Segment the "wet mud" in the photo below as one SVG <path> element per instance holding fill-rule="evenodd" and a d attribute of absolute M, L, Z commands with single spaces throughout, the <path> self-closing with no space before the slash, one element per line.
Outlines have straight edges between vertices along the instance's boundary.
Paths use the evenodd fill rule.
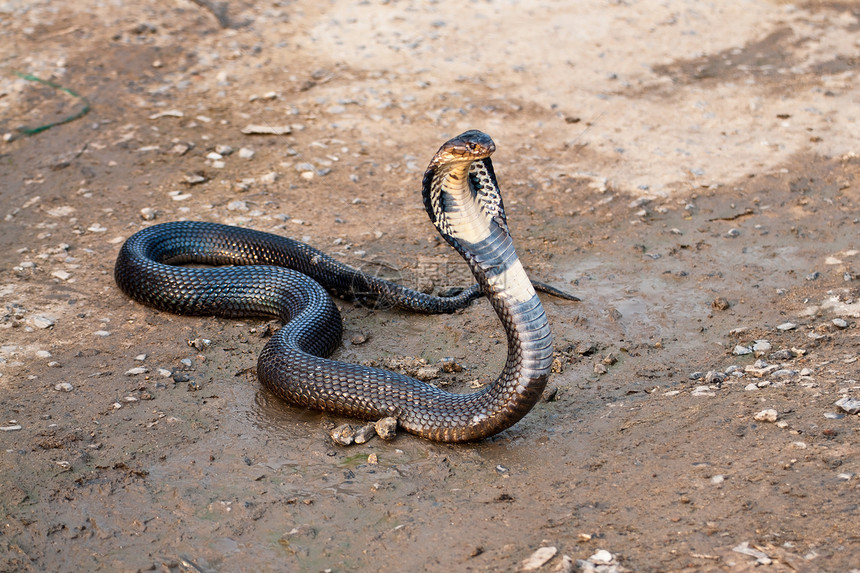
<path fill-rule="evenodd" d="M 631 571 L 849 571 L 860 566 L 860 418 L 835 402 L 860 396 L 860 200 L 855 61 L 859 16 L 849 3 L 752 3 L 743 13 L 680 2 L 643 6 L 589 2 L 562 9 L 552 3 L 475 3 L 497 58 L 475 50 L 471 60 L 450 45 L 464 33 L 452 2 L 230 4 L 220 20 L 203 4 L 94 5 L 86 16 L 74 5 L 11 2 L 1 6 L 0 153 L 0 445 L 0 571 L 514 571 L 541 546 L 558 550 L 540 571 L 586 570 Z M 288 406 L 260 386 L 253 373 L 273 322 L 173 316 L 128 301 L 113 283 L 113 261 L 123 240 L 142 227 L 166 220 L 199 219 L 246 226 L 302 239 L 356 267 L 429 291 L 471 284 L 467 266 L 437 237 L 419 201 L 423 166 L 445 139 L 474 126 L 496 138 L 495 164 L 518 252 L 531 277 L 578 294 L 581 303 L 542 297 L 555 336 L 556 364 L 544 399 L 515 427 L 477 444 L 441 445 L 406 435 L 343 448 L 330 442 L 329 430 L 350 420 Z M 391 366 L 453 358 L 463 371 L 441 374 L 432 382 L 462 393 L 493 379 L 504 363 L 505 337 L 486 300 L 449 316 L 422 316 L 339 301 L 345 332 L 339 360 Z M 60 121 L 80 110 L 81 99 L 11 74 L 21 70 L 75 89 L 93 106 L 85 117 L 28 137 L 16 129 Z M 590 24 L 566 41 L 564 58 L 531 41 L 554 22 Z M 248 124 L 290 128 L 284 135 L 243 135 Z M 523 23 L 521 39 L 504 33 L 514 19 Z M 629 46 L 621 39 L 663 38 Z M 589 560 L 604 549 L 612 561 Z"/>

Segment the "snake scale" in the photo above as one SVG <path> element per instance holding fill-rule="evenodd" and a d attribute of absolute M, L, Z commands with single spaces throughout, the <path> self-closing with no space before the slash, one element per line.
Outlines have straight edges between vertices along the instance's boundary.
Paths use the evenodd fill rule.
<path fill-rule="evenodd" d="M 360 272 L 303 243 L 264 232 L 212 223 L 187 221 L 158 224 L 135 233 L 121 248 L 115 267 L 115 280 L 122 291 L 141 303 L 172 313 L 229 317 L 272 316 L 283 322 L 258 356 L 257 375 L 263 384 L 290 404 L 366 419 L 394 416 L 402 429 L 429 439 L 448 442 L 480 440 L 504 430 L 520 420 L 540 398 L 550 372 L 553 351 L 551 333 L 543 307 L 515 251 L 491 160 L 496 145 L 488 135 L 472 129 L 444 143 L 432 159 L 423 179 L 423 200 L 427 213 L 443 238 L 466 260 L 478 284 L 453 297 L 430 296 Z M 327 359 L 341 342 L 342 321 L 328 291 L 344 296 L 368 295 L 393 306 L 423 313 L 444 313 L 464 307 L 475 298 L 487 295 L 507 334 L 507 358 L 503 369 L 494 382 L 471 394 L 454 394 L 395 372 Z M 202 263 L 212 267 L 184 267 L 184 263 Z"/>

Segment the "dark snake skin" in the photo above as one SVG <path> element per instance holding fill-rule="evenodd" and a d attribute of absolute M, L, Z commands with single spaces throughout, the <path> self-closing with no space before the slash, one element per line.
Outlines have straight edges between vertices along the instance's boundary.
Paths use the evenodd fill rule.
<path fill-rule="evenodd" d="M 496 149 L 490 137 L 478 131 L 469 131 L 445 143 L 434 157 L 424 177 L 423 192 L 426 210 L 442 235 L 467 261 L 479 284 L 454 297 L 431 296 L 364 274 L 303 243 L 264 232 L 205 222 L 174 222 L 155 225 L 133 235 L 122 247 L 115 266 L 115 280 L 122 291 L 139 302 L 171 313 L 230 317 L 273 316 L 285 323 L 266 344 L 258 359 L 257 374 L 263 384 L 290 404 L 373 420 L 392 415 L 405 430 L 430 439 L 449 442 L 477 440 L 496 434 L 520 420 L 540 397 L 546 383 L 552 359 L 551 335 L 543 308 L 522 271 L 508 229 L 489 155 Z M 398 373 L 326 359 L 341 342 L 342 326 L 340 314 L 326 289 L 338 295 L 368 297 L 400 308 L 427 313 L 449 312 L 467 306 L 472 299 L 486 294 L 504 326 L 508 339 L 506 363 L 498 379 L 473 394 L 454 394 Z M 484 227 L 477 242 L 468 242 L 469 234 L 449 221 L 459 208 L 456 197 L 477 202 L 486 215 L 477 218 Z M 232 265 L 203 268 L 176 266 L 185 263 Z"/>

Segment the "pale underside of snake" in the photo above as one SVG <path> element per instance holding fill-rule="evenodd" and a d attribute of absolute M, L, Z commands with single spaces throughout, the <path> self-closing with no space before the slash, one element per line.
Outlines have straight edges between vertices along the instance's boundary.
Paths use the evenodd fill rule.
<path fill-rule="evenodd" d="M 443 238 L 465 258 L 478 284 L 453 297 L 430 296 L 360 272 L 305 244 L 279 236 L 252 230 L 204 222 L 177 222 L 154 225 L 136 233 L 122 247 L 115 266 L 115 281 L 127 295 L 145 304 L 174 313 L 231 317 L 275 316 L 284 323 L 263 348 L 256 368 L 260 381 L 279 397 L 294 405 L 368 419 L 394 416 L 401 428 L 425 438 L 449 442 L 478 440 L 501 432 L 521 419 L 537 403 L 547 382 L 552 361 L 552 338 L 544 309 L 515 251 L 491 160 L 495 145 L 488 135 L 472 129 L 446 142 L 432 158 L 423 180 L 423 201 L 429 217 Z M 503 325 L 507 340 L 507 360 L 498 378 L 472 394 L 455 394 L 395 372 L 327 359 L 341 342 L 342 326 L 340 314 L 326 289 L 341 296 L 369 296 L 394 307 L 425 313 L 452 312 L 482 295 L 487 297 Z M 180 266 L 186 263 L 221 265 L 205 268 Z M 575 298 L 535 282 L 553 294 Z"/>

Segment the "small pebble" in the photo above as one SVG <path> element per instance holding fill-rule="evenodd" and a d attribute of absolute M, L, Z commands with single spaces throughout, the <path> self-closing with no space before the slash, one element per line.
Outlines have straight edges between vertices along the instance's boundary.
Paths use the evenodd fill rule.
<path fill-rule="evenodd" d="M 790 360 L 794 358 L 794 354 L 791 350 L 787 349 L 782 349 L 772 353 L 767 357 L 771 360 L 777 361 L 781 361 Z"/>
<path fill-rule="evenodd" d="M 39 350 L 35 352 L 36 357 L 41 358 L 49 358 L 52 356 L 50 352 L 45 350 Z"/>
<path fill-rule="evenodd" d="M 102 337 L 106 337 L 111 335 L 110 331 L 103 330 L 99 330 L 92 333 L 96 336 Z"/>
<path fill-rule="evenodd" d="M 355 431 L 354 442 L 357 444 L 363 444 L 367 442 L 375 436 L 376 432 L 374 424 L 370 424 L 362 426 Z"/>
<path fill-rule="evenodd" d="M 736 345 L 732 353 L 735 355 L 745 355 L 753 353 L 752 349 L 748 347 L 740 345 Z"/>
<path fill-rule="evenodd" d="M 183 372 L 177 370 L 170 373 L 172 378 L 175 383 L 180 383 L 187 382 L 191 379 L 189 375 Z"/>
<path fill-rule="evenodd" d="M 701 396 L 708 397 L 712 397 L 716 395 L 715 392 L 711 391 L 710 386 L 697 386 L 691 393 L 692 396 L 703 397 Z"/>
<path fill-rule="evenodd" d="M 368 455 L 368 460 L 367 458 L 368 463 L 374 465 L 378 464 L 378 457 L 376 453 L 372 453 Z"/>
<path fill-rule="evenodd" d="M 774 409 L 765 409 L 753 415 L 756 421 L 769 422 L 773 423 L 777 421 L 778 416 L 778 412 Z"/>
<path fill-rule="evenodd" d="M 247 159 L 252 159 L 255 155 L 255 150 L 245 147 L 239 149 L 238 154 L 240 158 Z"/>
<path fill-rule="evenodd" d="M 844 329 L 848 327 L 848 322 L 841 318 L 835 318 L 830 322 L 833 322 L 831 323 L 837 327 L 837 328 Z"/>
<path fill-rule="evenodd" d="M 574 573 L 575 569 L 574 561 L 570 556 L 565 554 L 553 570 L 553 573 Z"/>
<path fill-rule="evenodd" d="M 72 275 L 68 272 L 63 270 L 52 271 L 51 276 L 52 276 L 59 279 L 64 281 L 69 279 Z"/>
<path fill-rule="evenodd" d="M 715 475 L 711 477 L 711 483 L 716 485 L 719 484 L 723 483 L 725 480 L 725 476 L 723 475 Z"/>
<path fill-rule="evenodd" d="M 367 335 L 361 333 L 353 335 L 350 339 L 351 344 L 356 345 L 364 344 L 368 339 Z"/>
<path fill-rule="evenodd" d="M 156 219 L 158 215 L 158 213 L 156 209 L 149 207 L 145 207 L 140 210 L 140 215 L 143 220 L 150 221 Z"/>
<path fill-rule="evenodd" d="M 262 184 L 273 184 L 277 179 L 279 175 L 275 172 L 269 172 L 259 177 L 259 182 Z"/>
<path fill-rule="evenodd" d="M 582 342 L 575 347 L 575 352 L 580 355 L 585 356 L 593 354 L 599 349 L 596 344 L 592 342 Z"/>
<path fill-rule="evenodd" d="M 70 383 L 66 382 L 62 382 L 55 385 L 54 388 L 55 391 L 71 392 L 74 388 Z"/>
<path fill-rule="evenodd" d="M 181 143 L 177 143 L 171 148 L 170 153 L 176 155 L 181 156 L 188 152 L 190 148 L 189 144 Z"/>
<path fill-rule="evenodd" d="M 424 381 L 428 381 L 433 380 L 439 377 L 440 369 L 435 366 L 423 366 L 418 369 L 415 376 L 419 380 Z"/>
<path fill-rule="evenodd" d="M 601 375 L 606 374 L 608 371 L 606 367 L 603 363 L 597 362 L 599 363 L 595 363 L 593 368 L 594 372 L 595 373 Z"/>
<path fill-rule="evenodd" d="M 330 435 L 331 439 L 337 444 L 344 446 L 350 446 L 354 441 L 355 434 L 351 425 L 348 424 L 344 424 L 331 430 Z"/>
<path fill-rule="evenodd" d="M 709 371 L 705 377 L 705 383 L 711 385 L 709 384 L 713 384 L 720 385 L 725 380 L 726 376 L 724 373 L 716 371 Z"/>
<path fill-rule="evenodd" d="M 378 436 L 384 440 L 392 440 L 396 435 L 397 419 L 393 417 L 387 417 L 379 420 L 375 423 L 375 429 Z"/>
<path fill-rule="evenodd" d="M 293 131 L 290 126 L 281 126 L 259 125 L 251 124 L 243 128 L 241 132 L 247 135 L 285 135 L 289 134 Z"/>
<path fill-rule="evenodd" d="M 149 119 L 153 120 L 158 119 L 165 117 L 175 117 L 179 118 L 184 117 L 184 112 L 174 109 L 170 109 L 172 110 L 167 110 L 158 112 L 149 116 Z"/>
<path fill-rule="evenodd" d="M 444 373 L 449 373 L 462 372 L 463 368 L 454 358 L 450 357 L 445 357 L 439 360 L 439 365 Z"/>
<path fill-rule="evenodd" d="M 772 346 L 767 340 L 757 340 L 751 349 L 756 352 L 761 352 L 763 353 L 771 350 Z"/>
<path fill-rule="evenodd" d="M 747 384 L 744 388 L 745 391 L 754 391 L 759 389 L 759 386 L 755 383 L 749 383 L 751 384 Z"/>
<path fill-rule="evenodd" d="M 198 174 L 193 174 L 184 176 L 184 182 L 188 185 L 197 185 L 207 182 L 208 178 L 202 175 Z M 182 195 L 175 195 L 173 198 L 175 199 Z"/>
<path fill-rule="evenodd" d="M 787 378 L 795 376 L 798 372 L 796 370 L 786 369 L 780 369 L 772 372 L 770 377 L 777 378 Z"/>
<path fill-rule="evenodd" d="M 38 315 L 30 318 L 28 321 L 33 327 L 40 329 L 46 329 L 54 326 L 55 322 L 53 319 L 43 316 L 38 316 Z"/>
<path fill-rule="evenodd" d="M 540 568 L 556 555 L 557 551 L 556 547 L 548 546 L 550 547 L 542 547 L 537 550 L 529 557 L 522 561 L 520 571 L 534 571 Z"/>
<path fill-rule="evenodd" d="M 787 331 L 795 329 L 798 326 L 794 323 L 790 322 L 779 324 L 776 328 L 781 331 Z"/>
<path fill-rule="evenodd" d="M 149 368 L 145 366 L 138 366 L 140 367 L 135 367 L 128 370 L 124 373 L 128 376 L 134 376 L 145 373 L 149 372 Z"/>
<path fill-rule="evenodd" d="M 211 340 L 199 337 L 194 339 L 186 341 L 189 346 L 198 350 L 199 351 L 203 350 L 211 345 Z"/>
<path fill-rule="evenodd" d="M 231 146 L 219 144 L 215 146 L 215 152 L 222 156 L 226 156 L 232 154 L 234 150 Z"/>
<path fill-rule="evenodd" d="M 724 297 L 716 297 L 712 302 L 712 306 L 714 309 L 722 311 L 730 308 L 730 304 L 728 300 Z"/>
<path fill-rule="evenodd" d="M 853 398 L 848 396 L 846 396 L 833 403 L 838 407 L 844 411 L 849 414 L 855 414 L 860 413 L 860 399 Z"/>
<path fill-rule="evenodd" d="M 11 424 L 13 425 L 4 426 L 0 426 L 0 431 L 17 431 L 22 429 L 22 426 L 18 424 Z"/>
<path fill-rule="evenodd" d="M 738 229 L 734 228 L 731 228 L 725 235 L 726 237 L 731 238 L 735 238 L 740 236 L 742 232 Z"/>
<path fill-rule="evenodd" d="M 608 551 L 602 549 L 593 554 L 590 558 L 589 556 L 589 561 L 597 565 L 606 565 L 611 564 L 614 560 L 614 556 Z"/>

